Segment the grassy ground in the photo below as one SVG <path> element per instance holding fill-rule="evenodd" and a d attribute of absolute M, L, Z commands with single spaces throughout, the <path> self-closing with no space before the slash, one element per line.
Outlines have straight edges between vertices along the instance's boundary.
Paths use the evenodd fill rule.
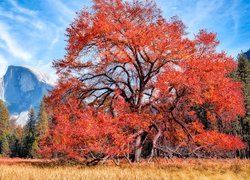
<path fill-rule="evenodd" d="M 160 160 L 160 164 L 155 162 L 149 163 L 143 163 L 130 165 L 128 164 L 121 164 L 119 167 L 112 164 L 92 167 L 76 166 L 55 166 L 50 164 L 46 165 L 47 162 L 41 162 L 38 160 L 18 160 L 0 159 L 0 179 L 9 180 L 29 179 L 30 180 L 34 179 L 38 180 L 43 179 L 49 180 L 60 179 L 70 180 L 77 179 L 106 179 L 110 180 L 115 179 L 133 179 L 137 180 L 146 179 L 150 179 L 154 180 L 161 179 L 174 179 L 172 180 L 187 179 L 210 179 L 217 180 L 215 179 L 227 180 L 250 179 L 250 160 L 217 160 L 213 159 L 207 160 L 201 160 L 189 159 L 185 160 L 181 159 L 164 160 Z"/>

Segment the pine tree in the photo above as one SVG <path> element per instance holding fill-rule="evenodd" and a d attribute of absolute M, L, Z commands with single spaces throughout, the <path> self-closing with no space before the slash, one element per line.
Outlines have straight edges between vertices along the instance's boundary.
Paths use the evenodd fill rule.
<path fill-rule="evenodd" d="M 8 156 L 10 151 L 9 146 L 8 140 L 9 132 L 9 113 L 7 108 L 2 100 L 0 100 L 0 153 L 4 156 Z"/>
<path fill-rule="evenodd" d="M 5 104 L 1 99 L 0 101 L 0 136 L 1 136 L 6 133 L 8 132 L 9 128 L 9 113 L 7 108 Z"/>
<path fill-rule="evenodd" d="M 38 141 L 35 137 L 34 143 L 33 141 L 30 151 L 30 157 L 34 158 L 38 158 L 39 157 L 37 153 L 37 152 L 39 149 L 38 145 Z"/>
<path fill-rule="evenodd" d="M 247 80 L 249 75 L 249 63 L 247 58 L 244 54 L 240 54 L 239 56 L 238 54 L 238 64 L 237 75 L 239 78 L 239 80 L 245 84 L 247 84 Z"/>
<path fill-rule="evenodd" d="M 48 134 L 49 128 L 48 117 L 45 107 L 45 103 L 44 98 L 42 102 L 41 102 L 39 111 L 38 120 L 37 126 L 38 138 L 39 140 L 43 138 Z"/>
<path fill-rule="evenodd" d="M 24 157 L 35 158 L 36 149 L 32 149 L 34 148 L 34 146 L 33 144 L 35 143 L 37 135 L 36 128 L 36 117 L 34 108 L 31 108 L 29 111 L 29 118 L 27 123 L 25 127 L 24 128 L 24 132 L 23 149 L 23 155 Z"/>
<path fill-rule="evenodd" d="M 11 154 L 10 152 L 10 157 L 21 157 L 22 153 L 22 144 L 23 128 L 21 126 L 16 124 L 16 120 L 15 118 L 11 118 L 10 123 L 10 130 L 11 130 L 9 138 L 9 143 Z"/>
<path fill-rule="evenodd" d="M 248 148 L 244 151 L 241 151 L 239 155 L 243 157 L 250 157 L 250 150 L 249 152 L 250 146 L 250 66 L 249 61 L 244 53 L 239 55 L 238 56 L 238 67 L 236 73 L 236 79 L 242 82 L 244 86 L 243 87 L 243 93 L 245 97 L 245 101 L 246 115 L 245 117 L 240 117 L 237 122 L 236 120 L 233 125 L 232 123 L 232 128 L 235 134 L 239 135 L 247 144 Z"/>
<path fill-rule="evenodd" d="M 29 118 L 25 128 L 25 132 L 28 134 L 35 135 L 36 131 L 36 114 L 34 108 L 32 108 L 34 107 L 30 108 L 28 116 L 29 116 Z"/>
<path fill-rule="evenodd" d="M 245 157 L 250 158 L 250 71 L 247 78 L 247 82 L 245 86 L 245 94 L 246 110 L 246 117 L 243 119 L 242 124 L 242 135 L 243 139 L 247 144 L 248 146 L 245 152 Z"/>
<path fill-rule="evenodd" d="M 1 154 L 4 156 L 9 156 L 10 150 L 8 140 L 5 134 L 4 136 L 2 136 L 0 140 L 1 142 Z"/>

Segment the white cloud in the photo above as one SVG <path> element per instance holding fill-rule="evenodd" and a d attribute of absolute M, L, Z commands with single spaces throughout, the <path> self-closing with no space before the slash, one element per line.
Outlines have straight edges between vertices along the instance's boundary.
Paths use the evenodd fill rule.
<path fill-rule="evenodd" d="M 56 74 L 56 70 L 52 68 L 52 64 L 51 62 L 47 63 L 44 63 L 46 62 L 41 60 L 37 62 L 36 65 L 32 66 L 40 70 L 48 75 L 51 83 L 53 84 L 57 84 L 56 83 L 58 79 L 58 76 Z"/>
<path fill-rule="evenodd" d="M 52 84 L 56 84 L 57 83 L 58 77 L 55 70 L 50 67 L 47 67 L 46 65 L 42 67 L 41 70 L 47 73 L 48 74 L 49 74 L 50 79 L 52 83 Z"/>
<path fill-rule="evenodd" d="M 232 5 L 230 9 L 231 17 L 233 21 L 233 23 L 234 35 L 238 35 L 239 27 L 239 15 L 237 11 L 235 10 L 239 9 L 238 5 L 239 5 L 237 0 L 233 0 L 233 1 Z"/>
<path fill-rule="evenodd" d="M 75 15 L 75 11 L 71 9 L 65 4 L 60 0 L 46 0 L 55 7 L 54 8 L 54 9 L 66 18 L 67 21 L 71 21 Z"/>
<path fill-rule="evenodd" d="M 218 48 L 218 50 L 223 49 L 231 55 L 235 57 L 243 48 L 243 51 L 249 47 L 249 43 L 245 46 L 241 45 L 245 42 L 248 42 L 248 36 L 243 34 L 241 27 L 242 23 L 246 21 L 242 17 L 243 13 L 249 11 L 249 7 L 243 1 L 239 0 L 211 0 L 207 1 L 203 0 L 188 0 L 190 1 L 182 0 L 168 0 L 170 1 L 162 0 L 157 0 L 159 6 L 163 11 L 164 15 L 168 18 L 172 16 L 177 15 L 188 27 L 187 32 L 189 33 L 188 37 L 192 38 L 199 30 L 204 28 L 209 31 L 216 32 L 221 43 Z"/>
<path fill-rule="evenodd" d="M 7 61 L 1 54 L 0 57 L 0 78 L 4 75 L 7 69 L 8 65 Z"/>
<path fill-rule="evenodd" d="M 34 27 L 39 30 L 41 30 L 45 29 L 46 26 L 44 22 L 42 21 L 37 17 L 35 12 L 33 13 L 21 13 L 23 14 L 17 13 L 19 11 L 15 11 L 11 12 L 6 11 L 0 7 L 0 17 L 9 18 L 7 19 L 26 25 L 24 26 L 29 26 L 30 24 Z M 29 11 L 33 12 L 30 10 L 26 9 L 26 11 Z"/>
<path fill-rule="evenodd" d="M 31 22 L 34 27 L 39 30 L 41 30 L 45 29 L 45 25 L 46 26 L 42 21 L 36 20 Z"/>
<path fill-rule="evenodd" d="M 0 16 L 5 17 L 10 19 L 14 19 L 15 17 L 12 13 L 4 11 L 0 6 Z"/>
<path fill-rule="evenodd" d="M 10 53 L 12 55 L 17 58 L 19 58 L 24 61 L 29 62 L 32 57 L 33 56 L 29 53 L 27 51 L 23 50 L 14 37 L 13 38 L 9 32 L 9 27 L 5 24 L 0 22 L 0 40 L 1 40 L 5 43 L 5 47 L 4 49 Z"/>
<path fill-rule="evenodd" d="M 36 16 L 37 14 L 37 12 L 26 8 L 24 8 L 19 5 L 18 4 L 15 0 L 9 0 L 10 3 L 14 8 L 17 12 L 30 16 Z"/>

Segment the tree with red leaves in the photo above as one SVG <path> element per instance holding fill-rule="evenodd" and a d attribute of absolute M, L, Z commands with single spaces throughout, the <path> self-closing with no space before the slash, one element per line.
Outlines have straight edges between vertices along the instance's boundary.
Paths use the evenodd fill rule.
<path fill-rule="evenodd" d="M 44 144 L 44 154 L 57 154 L 62 156 L 111 158 L 126 157 L 139 162 L 142 155 L 151 159 L 156 153 L 166 155 L 189 156 L 197 154 L 197 151 L 227 151 L 244 148 L 244 144 L 239 138 L 220 133 L 219 127 L 221 123 L 225 125 L 229 122 L 234 120 L 238 115 L 244 116 L 243 96 L 241 92 L 242 84 L 230 78 L 230 74 L 236 67 L 235 61 L 224 52 L 217 52 L 215 47 L 219 44 L 215 34 L 202 29 L 192 40 L 186 36 L 186 26 L 175 16 L 168 21 L 164 18 L 154 2 L 135 0 L 131 2 L 119 0 L 95 0 L 92 9 L 83 9 L 67 30 L 67 52 L 64 58 L 53 62 L 60 78 L 59 84 L 47 100 L 49 105 L 52 122 L 50 129 L 50 136 Z"/>

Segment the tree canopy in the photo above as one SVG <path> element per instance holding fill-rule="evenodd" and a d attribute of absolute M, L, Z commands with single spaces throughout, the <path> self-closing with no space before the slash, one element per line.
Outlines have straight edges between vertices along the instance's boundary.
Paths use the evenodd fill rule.
<path fill-rule="evenodd" d="M 152 158 L 158 152 L 170 155 L 197 155 L 198 149 L 207 152 L 241 149 L 245 147 L 244 143 L 238 137 L 221 133 L 219 129 L 219 123 L 226 124 L 245 114 L 243 95 L 241 89 L 243 85 L 229 76 L 237 66 L 234 60 L 224 52 L 219 52 L 215 49 L 219 43 L 215 34 L 202 30 L 192 38 L 187 37 L 186 26 L 176 16 L 167 21 L 162 15 L 161 11 L 153 1 L 149 1 L 95 0 L 93 6 L 82 10 L 67 30 L 67 52 L 63 59 L 56 60 L 53 64 L 57 71 L 60 78 L 59 84 L 47 99 L 49 105 L 51 121 L 50 132 L 50 138 L 43 150 L 43 154 L 55 153 L 72 157 L 86 157 L 91 151 L 103 156 L 109 156 L 113 157 L 128 156 L 138 162 L 142 155 Z"/>

